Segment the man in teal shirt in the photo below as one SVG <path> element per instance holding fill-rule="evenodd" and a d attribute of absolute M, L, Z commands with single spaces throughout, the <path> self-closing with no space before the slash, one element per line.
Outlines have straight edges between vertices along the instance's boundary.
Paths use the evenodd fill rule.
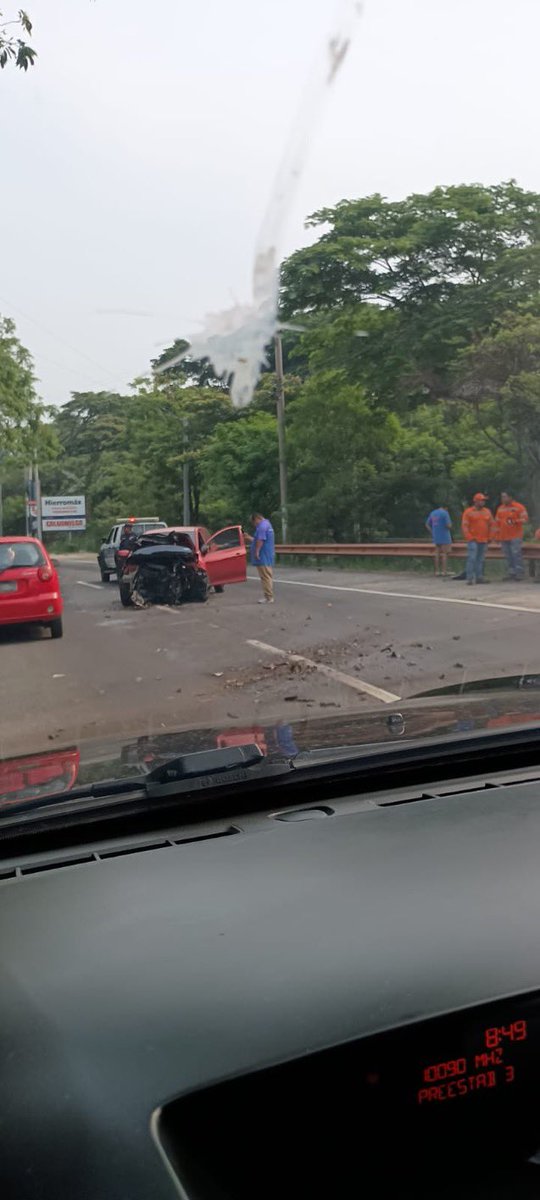
<path fill-rule="evenodd" d="M 275 557 L 275 543 L 273 527 L 268 519 L 258 512 L 251 514 L 251 522 L 255 529 L 254 536 L 246 535 L 246 538 L 250 544 L 250 562 L 256 566 L 261 580 L 263 591 L 263 597 L 258 603 L 274 603 L 273 588 L 273 568 Z"/>

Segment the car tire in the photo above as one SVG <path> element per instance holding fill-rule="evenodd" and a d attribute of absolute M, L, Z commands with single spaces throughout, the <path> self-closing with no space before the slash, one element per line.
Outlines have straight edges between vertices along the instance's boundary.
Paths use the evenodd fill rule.
<path fill-rule="evenodd" d="M 206 579 L 201 579 L 199 578 L 193 588 L 191 594 L 193 601 L 201 603 L 206 602 L 208 598 L 208 583 Z"/>
<path fill-rule="evenodd" d="M 59 617 L 50 622 L 50 626 L 52 640 L 53 639 L 63 638 L 63 624 L 62 617 Z"/>
<path fill-rule="evenodd" d="M 100 572 L 102 582 L 108 582 L 110 577 L 110 572 L 106 569 L 105 563 L 100 554 L 97 555 L 97 561 Z"/>
<path fill-rule="evenodd" d="M 133 606 L 130 583 L 125 583 L 120 581 L 119 584 L 120 598 L 121 604 L 125 607 L 129 607 Z"/>
<path fill-rule="evenodd" d="M 218 594 L 220 594 L 224 592 L 224 585 L 214 585 L 214 592 Z"/>

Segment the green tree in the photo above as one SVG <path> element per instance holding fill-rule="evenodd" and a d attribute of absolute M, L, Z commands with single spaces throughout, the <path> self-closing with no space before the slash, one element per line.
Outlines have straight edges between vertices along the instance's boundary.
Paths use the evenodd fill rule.
<path fill-rule="evenodd" d="M 248 411 L 263 411 L 275 415 L 277 406 L 276 391 L 276 378 L 275 373 L 264 372 L 261 377 L 257 386 L 250 406 Z M 301 391 L 303 381 L 300 377 L 292 375 L 284 375 L 284 382 L 285 406 L 288 412 L 290 404 L 294 404 Z"/>
<path fill-rule="evenodd" d="M 437 188 L 426 195 L 413 195 L 402 201 L 389 202 L 376 195 L 321 210 L 309 218 L 310 227 L 328 226 L 316 243 L 293 254 L 283 266 L 281 306 L 285 318 L 309 320 L 327 326 L 342 315 L 342 324 L 329 335 L 320 327 L 301 344 L 314 351 L 314 340 L 324 347 L 326 365 L 344 367 L 390 405 L 416 403 L 448 394 L 452 369 L 459 353 L 486 332 L 498 316 L 515 306 L 537 304 L 540 281 L 540 194 L 523 191 L 513 181 L 492 187 L 477 185 Z M 369 330 L 370 337 L 357 347 L 350 342 L 350 325 Z"/>
<path fill-rule="evenodd" d="M 235 412 L 227 394 L 218 388 L 185 387 L 174 381 L 162 383 L 157 389 L 154 380 L 139 380 L 136 386 L 136 393 L 131 402 L 129 429 L 130 452 L 136 459 L 139 478 L 154 496 L 154 508 L 164 511 L 166 518 L 178 522 L 181 516 L 183 463 L 188 460 L 190 468 L 190 505 L 193 520 L 199 521 L 201 513 L 201 493 L 202 485 L 201 460 L 206 446 L 216 427 L 235 419 Z"/>
<path fill-rule="evenodd" d="M 17 337 L 15 323 L 9 318 L 0 316 L 0 455 L 4 465 L 12 463 L 22 465 L 37 456 L 44 459 L 53 458 L 58 449 L 52 425 L 49 420 L 49 412 L 36 397 L 32 357 Z"/>
<path fill-rule="evenodd" d="M 201 387 L 215 387 L 228 393 L 229 380 L 223 380 L 217 376 L 209 359 L 198 360 L 189 355 L 189 342 L 182 338 L 178 338 L 150 363 L 155 372 L 163 372 L 162 377 L 165 383 L 175 380 L 184 384 Z M 179 354 L 183 357 L 166 371 L 163 370 L 168 362 L 176 359 Z"/>
<path fill-rule="evenodd" d="M 277 428 L 275 416 L 263 411 L 248 412 L 233 422 L 217 426 L 202 454 L 201 459 L 205 521 L 214 529 L 228 525 L 247 521 L 252 511 L 259 509 L 266 514 L 275 515 L 279 507 L 279 486 Z"/>
<path fill-rule="evenodd" d="M 517 490 L 523 491 L 536 518 L 540 518 L 540 317 L 529 313 L 521 315 L 512 314 L 463 356 L 457 394 L 469 404 L 491 450 L 497 452 L 499 468 L 506 459 L 509 471 L 508 487 L 513 479 L 518 481 Z"/>
<path fill-rule="evenodd" d="M 342 541 L 360 539 L 384 534 L 389 526 L 379 501 L 381 475 L 389 465 L 391 452 L 399 433 L 399 423 L 397 417 L 372 404 L 360 387 L 350 384 L 341 372 L 325 371 L 307 381 L 291 411 L 288 432 L 290 474 L 289 493 L 290 522 L 294 537 Z"/>
<path fill-rule="evenodd" d="M 36 410 L 35 381 L 33 371 L 33 364 L 30 354 L 22 345 L 16 335 L 14 322 L 8 318 L 0 318 L 0 440 L 4 451 L 14 452 L 19 448 L 24 437 L 24 431 Z"/>
<path fill-rule="evenodd" d="M 36 52 L 25 39 L 25 35 L 32 36 L 32 24 L 28 15 L 24 10 L 19 9 L 15 18 L 5 20 L 2 10 L 0 13 L 0 68 L 4 68 L 10 63 L 27 72 L 29 66 L 33 66 L 36 56 Z"/>

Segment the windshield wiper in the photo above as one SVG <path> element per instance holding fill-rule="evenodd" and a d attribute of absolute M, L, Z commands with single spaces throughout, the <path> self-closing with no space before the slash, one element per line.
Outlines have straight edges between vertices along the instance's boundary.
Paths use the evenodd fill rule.
<path fill-rule="evenodd" d="M 153 785 L 158 785 L 160 793 L 167 784 L 176 784 L 180 781 L 215 775 L 261 764 L 265 757 L 260 747 L 253 742 L 238 746 L 183 754 L 155 767 L 145 778 L 145 786 L 150 795 L 153 790 Z"/>
<path fill-rule="evenodd" d="M 257 767 L 262 767 L 264 776 L 283 773 L 291 770 L 292 763 L 269 764 L 260 747 L 253 742 L 238 746 L 188 753 L 173 758 L 155 767 L 146 775 L 138 775 L 120 780 L 105 780 L 92 784 L 15 803 L 11 801 L 3 814 L 0 794 L 0 827 L 13 823 L 9 818 L 75 802 L 83 808 L 86 801 L 121 798 L 127 795 L 158 799 L 170 795 L 191 793 L 226 784 L 241 784 L 248 781 Z"/>
<path fill-rule="evenodd" d="M 512 767 L 537 766 L 540 755 L 540 725 L 528 727 L 494 732 L 469 732 L 459 735 L 444 735 L 427 743 L 425 737 L 402 742 L 307 750 L 278 762 L 269 761 L 254 742 L 235 747 L 184 754 L 160 764 L 147 774 L 119 780 L 105 780 L 69 791 L 9 804 L 3 811 L 0 798 L 0 836 L 12 837 L 13 829 L 21 824 L 30 827 L 40 813 L 43 822 L 58 816 L 75 824 L 89 815 L 148 811 L 148 801 L 182 807 L 181 811 L 232 798 L 236 809 L 249 798 L 249 805 L 266 803 L 265 794 L 287 794 L 293 784 L 296 798 L 303 793 L 312 799 L 314 786 L 340 792 L 345 788 L 374 791 L 414 784 L 457 774 L 480 775 L 486 770 L 486 759 L 491 772 Z"/>

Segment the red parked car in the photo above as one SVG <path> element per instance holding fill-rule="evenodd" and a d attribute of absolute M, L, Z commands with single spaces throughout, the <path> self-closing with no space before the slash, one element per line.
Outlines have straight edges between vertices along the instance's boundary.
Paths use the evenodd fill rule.
<path fill-rule="evenodd" d="M 50 628 L 52 638 L 61 638 L 63 633 L 62 620 L 63 604 L 57 572 L 44 546 L 38 539 L 31 537 L 0 537 L 0 626 L 23 623 L 38 624 Z"/>

